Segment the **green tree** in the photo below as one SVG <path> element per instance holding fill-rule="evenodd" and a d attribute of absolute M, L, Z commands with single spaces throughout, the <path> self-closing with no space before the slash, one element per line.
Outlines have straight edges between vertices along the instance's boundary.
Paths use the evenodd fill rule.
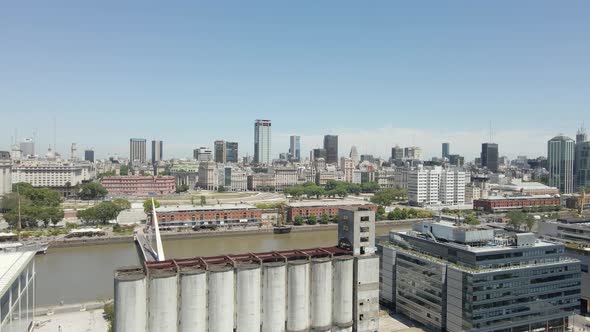
<path fill-rule="evenodd" d="M 480 223 L 480 221 L 474 217 L 472 216 L 467 216 L 464 218 L 464 222 L 467 224 L 472 225 L 479 225 Z"/>
<path fill-rule="evenodd" d="M 303 223 L 303 217 L 301 215 L 297 215 L 294 219 L 294 225 L 302 225 Z"/>
<path fill-rule="evenodd" d="M 311 215 L 309 216 L 308 216 L 307 220 L 307 224 L 311 225 L 315 225 L 317 222 L 317 217 L 315 215 Z"/>
<path fill-rule="evenodd" d="M 128 200 L 120 198 L 116 198 L 118 199 L 113 199 L 112 202 L 113 203 L 118 206 L 118 207 L 121 211 L 132 208 L 131 207 L 131 203 Z"/>
<path fill-rule="evenodd" d="M 115 220 L 121 211 L 120 207 L 116 204 L 112 202 L 103 202 L 95 206 L 84 210 L 79 210 L 77 213 L 77 217 L 87 223 L 93 223 L 97 222 L 103 224 L 105 224 L 111 220 Z"/>
<path fill-rule="evenodd" d="M 107 191 L 100 183 L 96 182 L 89 182 L 81 184 L 79 189 L 78 196 L 83 200 L 94 200 L 103 198 L 107 195 Z"/>
<path fill-rule="evenodd" d="M 520 229 L 522 225 L 526 222 L 527 215 L 524 213 L 520 211 L 511 211 L 506 214 L 506 216 L 509 220 L 507 224 L 509 226 L 510 226 L 515 229 Z"/>
<path fill-rule="evenodd" d="M 122 165 L 120 166 L 120 170 L 119 174 L 122 176 L 126 176 L 129 175 L 129 166 L 127 165 Z"/>
<path fill-rule="evenodd" d="M 203 206 L 207 204 L 206 198 L 203 194 L 201 197 L 200 195 L 200 205 Z"/>
<path fill-rule="evenodd" d="M 378 183 L 374 182 L 366 182 L 362 184 L 361 185 L 361 191 L 365 193 L 373 193 L 380 189 L 380 187 Z"/>
<path fill-rule="evenodd" d="M 219 186 L 217 190 L 218 193 L 223 193 L 227 191 L 225 187 L 223 186 Z"/>
<path fill-rule="evenodd" d="M 326 193 L 324 188 L 316 185 L 314 184 L 315 185 L 310 185 L 305 187 L 304 190 L 306 196 L 310 198 L 315 196 L 318 200 L 321 196 L 325 196 Z"/>
<path fill-rule="evenodd" d="M 183 184 L 181 185 L 176 187 L 176 193 L 180 193 L 185 192 L 189 190 L 189 186 L 187 184 Z"/>
<path fill-rule="evenodd" d="M 382 206 L 378 206 L 377 211 L 377 215 L 382 216 L 385 214 L 385 208 Z"/>
<path fill-rule="evenodd" d="M 371 198 L 371 202 L 382 206 L 390 206 L 393 202 L 395 198 L 394 190 L 392 189 L 382 189 L 378 191 Z"/>
<path fill-rule="evenodd" d="M 533 227 L 534 227 L 536 222 L 534 216 L 530 215 L 528 215 L 525 220 L 524 223 L 524 225 L 527 231 L 532 231 Z"/>
<path fill-rule="evenodd" d="M 325 213 L 321 215 L 320 223 L 323 224 L 328 224 L 330 220 L 329 221 L 329 216 Z"/>
<path fill-rule="evenodd" d="M 147 215 L 151 215 L 152 207 L 152 200 L 150 199 L 146 199 L 143 204 L 144 210 L 144 211 Z M 160 207 L 160 202 L 156 200 L 154 200 L 154 204 L 156 208 Z"/>

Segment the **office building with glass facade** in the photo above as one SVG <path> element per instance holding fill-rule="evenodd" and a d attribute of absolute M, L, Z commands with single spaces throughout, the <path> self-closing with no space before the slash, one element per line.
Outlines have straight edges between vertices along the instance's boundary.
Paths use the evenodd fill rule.
<path fill-rule="evenodd" d="M 0 320 L 1 318 L 0 332 L 23 332 L 32 330 L 35 304 L 35 265 L 34 260 L 35 252 L 16 252 L 0 254 Z"/>
<path fill-rule="evenodd" d="M 427 221 L 414 224 L 412 232 L 390 232 L 389 241 L 380 244 L 381 266 L 381 303 L 435 331 L 515 332 L 520 331 L 566 331 L 569 317 L 580 308 L 580 261 L 566 257 L 564 244 L 537 239 L 532 233 L 512 233 L 501 230 L 486 229 L 444 222 Z"/>

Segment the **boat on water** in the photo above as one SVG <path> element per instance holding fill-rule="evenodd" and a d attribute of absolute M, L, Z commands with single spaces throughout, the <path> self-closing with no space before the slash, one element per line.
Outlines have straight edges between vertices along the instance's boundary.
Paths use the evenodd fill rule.
<path fill-rule="evenodd" d="M 292 228 L 291 226 L 274 226 L 274 230 L 273 228 L 274 234 L 286 234 L 291 232 Z"/>
<path fill-rule="evenodd" d="M 46 254 L 48 249 L 48 243 L 34 241 L 32 242 L 24 242 L 26 243 L 18 242 L 14 242 L 0 243 L 0 253 L 18 252 L 22 252 L 33 251 L 37 254 Z"/>

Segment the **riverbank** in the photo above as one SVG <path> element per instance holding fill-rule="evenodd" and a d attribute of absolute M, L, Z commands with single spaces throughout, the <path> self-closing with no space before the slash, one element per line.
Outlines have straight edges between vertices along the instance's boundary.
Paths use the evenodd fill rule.
<path fill-rule="evenodd" d="M 274 232 L 274 227 L 257 227 L 239 228 L 235 227 L 231 229 L 204 231 L 195 231 L 189 230 L 178 232 L 161 232 L 161 236 L 163 240 L 177 240 L 188 239 L 209 238 L 269 234 Z M 108 236 L 90 238 L 64 239 L 54 240 L 49 243 L 49 248 L 57 248 L 78 247 L 90 245 L 105 245 L 121 243 L 132 243 L 134 239 L 133 235 L 123 236 L 112 235 Z M 336 230 L 339 224 L 318 224 L 316 225 L 308 225 L 292 226 L 291 233 L 299 233 L 329 230 Z M 413 219 L 411 220 L 386 220 L 376 222 L 376 227 L 380 228 L 398 226 L 409 226 L 413 223 L 422 219 Z"/>

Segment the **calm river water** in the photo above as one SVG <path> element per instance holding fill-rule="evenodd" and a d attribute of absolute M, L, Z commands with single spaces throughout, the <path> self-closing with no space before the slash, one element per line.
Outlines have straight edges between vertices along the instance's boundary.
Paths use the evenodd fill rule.
<path fill-rule="evenodd" d="M 37 306 L 44 306 L 56 305 L 60 303 L 69 304 L 109 299 L 113 297 L 113 280 L 114 270 L 119 267 L 139 264 L 138 255 L 133 243 L 50 249 L 46 255 L 36 256 L 37 281 Z M 265 233 L 261 234 L 222 237 L 164 241 L 164 247 L 167 257 L 181 258 L 250 252 L 255 252 L 336 245 L 337 230 L 323 231 L 296 233 L 278 235 Z M 389 230 L 396 227 L 390 226 L 377 226 L 377 236 L 387 235 Z M 403 228 L 410 228 L 407 226 L 396 226 Z"/>

